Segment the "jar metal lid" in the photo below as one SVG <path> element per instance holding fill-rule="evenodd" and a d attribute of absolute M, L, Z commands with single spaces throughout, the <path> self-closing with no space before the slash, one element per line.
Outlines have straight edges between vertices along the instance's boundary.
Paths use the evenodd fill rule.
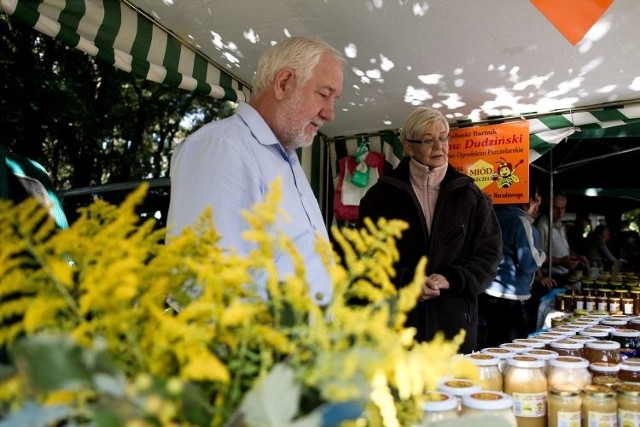
<path fill-rule="evenodd" d="M 458 402 L 457 398 L 453 395 L 448 393 L 442 392 L 432 392 L 425 395 L 425 399 L 422 404 L 423 411 L 428 412 L 434 412 L 456 410 L 458 406 Z"/>
<path fill-rule="evenodd" d="M 495 391 L 483 390 L 483 391 L 466 394 L 462 396 L 462 405 L 469 408 L 485 410 L 498 410 L 511 409 L 513 404 L 512 397 L 506 393 Z"/>
<path fill-rule="evenodd" d="M 580 369 L 584 369 L 588 368 L 589 364 L 588 360 L 580 357 L 568 356 L 560 356 L 549 361 L 550 366 L 555 367 L 561 368 Z"/>
<path fill-rule="evenodd" d="M 613 341 L 605 340 L 601 340 L 599 341 L 587 342 L 585 345 L 587 348 L 597 350 L 616 350 L 620 348 L 620 343 Z"/>
<path fill-rule="evenodd" d="M 600 398 L 611 398 L 615 397 L 615 392 L 611 388 L 601 385 L 596 385 L 592 384 L 584 387 L 582 391 L 586 394 L 593 397 Z"/>
<path fill-rule="evenodd" d="M 540 368 L 544 367 L 546 363 L 545 360 L 536 357 L 530 356 L 522 356 L 518 355 L 520 356 L 515 356 L 509 359 L 507 363 L 510 366 L 526 368 Z"/>
<path fill-rule="evenodd" d="M 616 391 L 621 394 L 629 396 L 639 397 L 640 395 L 640 384 L 624 383 L 616 385 Z"/>
<path fill-rule="evenodd" d="M 572 390 L 566 390 L 553 388 L 549 390 L 549 394 L 556 396 L 563 397 L 575 397 L 579 396 L 580 392 Z"/>
<path fill-rule="evenodd" d="M 465 356 L 468 359 L 473 363 L 478 366 L 495 366 L 499 364 L 501 359 L 497 356 L 487 353 L 473 353 Z"/>

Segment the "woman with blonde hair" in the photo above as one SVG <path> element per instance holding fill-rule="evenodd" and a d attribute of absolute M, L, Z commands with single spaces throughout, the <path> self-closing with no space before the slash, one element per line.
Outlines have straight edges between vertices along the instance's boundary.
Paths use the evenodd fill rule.
<path fill-rule="evenodd" d="M 397 242 L 400 258 L 396 265 L 395 285 L 400 288 L 411 281 L 417 264 L 422 256 L 429 258 L 421 297 L 408 317 L 407 326 L 416 327 L 418 341 L 429 340 L 440 330 L 450 339 L 462 330 L 466 332 L 465 340 L 460 349 L 462 353 L 472 352 L 477 346 L 478 312 L 478 297 L 493 279 L 502 254 L 501 231 L 489 198 L 479 189 L 471 178 L 457 170 L 448 163 L 448 142 L 449 124 L 438 110 L 421 106 L 407 117 L 401 132 L 405 156 L 394 170 L 382 177 L 365 195 L 360 203 L 358 225 L 362 226 L 364 217 L 405 220 L 410 227 Z"/>

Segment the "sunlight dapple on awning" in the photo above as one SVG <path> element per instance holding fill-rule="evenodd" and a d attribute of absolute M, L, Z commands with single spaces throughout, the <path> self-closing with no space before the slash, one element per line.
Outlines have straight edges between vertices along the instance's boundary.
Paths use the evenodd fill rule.
<path fill-rule="evenodd" d="M 117 68 L 137 76 L 156 82 L 225 100 L 236 101 L 249 100 L 250 88 L 219 67 L 195 49 L 173 35 L 146 16 L 126 3 L 119 0 L 40 0 L 0 0 L 0 7 L 14 19 L 62 42 L 113 65 Z"/>

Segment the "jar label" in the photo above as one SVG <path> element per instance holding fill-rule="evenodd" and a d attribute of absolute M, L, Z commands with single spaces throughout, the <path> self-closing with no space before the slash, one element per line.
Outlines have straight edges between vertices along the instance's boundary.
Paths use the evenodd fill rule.
<path fill-rule="evenodd" d="M 559 427 L 571 427 L 580 426 L 581 422 L 581 412 L 579 411 L 563 412 L 565 411 L 557 411 L 557 420 L 556 425 Z"/>
<path fill-rule="evenodd" d="M 640 412 L 636 411 L 631 411 L 622 409 L 618 409 L 618 426 L 624 426 L 635 427 L 640 426 Z"/>
<path fill-rule="evenodd" d="M 604 413 L 602 412 L 588 411 L 586 423 L 585 425 L 588 427 L 617 427 L 617 414 L 614 412 L 608 412 Z"/>
<path fill-rule="evenodd" d="M 632 315 L 633 313 L 633 304 L 631 303 L 625 303 L 623 306 L 623 313 L 628 315 Z"/>
<path fill-rule="evenodd" d="M 596 307 L 595 303 L 591 301 L 587 301 L 585 305 L 585 309 L 590 312 L 595 310 L 596 308 Z"/>
<path fill-rule="evenodd" d="M 513 411 L 515 416 L 520 417 L 541 417 L 546 416 L 546 393 L 514 393 L 512 394 L 513 402 Z"/>

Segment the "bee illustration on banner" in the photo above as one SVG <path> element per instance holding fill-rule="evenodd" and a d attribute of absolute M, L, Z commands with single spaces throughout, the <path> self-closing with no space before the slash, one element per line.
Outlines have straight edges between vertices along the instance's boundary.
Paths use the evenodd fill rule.
<path fill-rule="evenodd" d="M 498 167 L 498 172 L 492 175 L 492 179 L 495 181 L 498 188 L 506 188 L 510 187 L 514 183 L 516 183 L 520 181 L 518 176 L 515 173 L 515 169 L 525 161 L 521 159 L 515 166 L 514 166 L 505 159 L 501 157 L 501 161 L 497 162 L 499 166 Z"/>

